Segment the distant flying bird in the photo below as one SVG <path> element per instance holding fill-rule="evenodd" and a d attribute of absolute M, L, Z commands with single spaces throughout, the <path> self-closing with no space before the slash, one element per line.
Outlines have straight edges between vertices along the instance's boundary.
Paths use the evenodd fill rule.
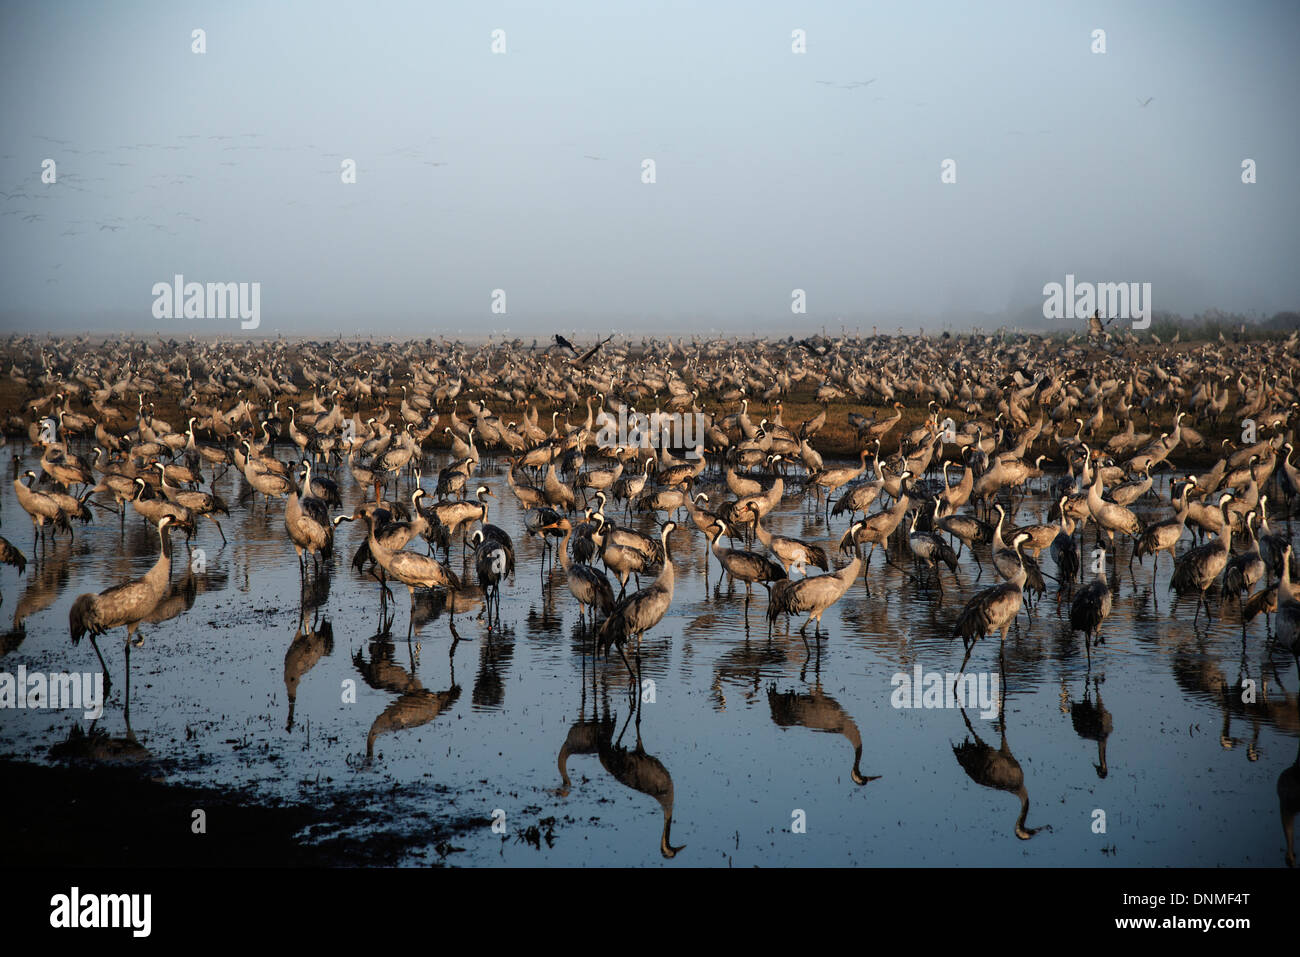
<path fill-rule="evenodd" d="M 1148 97 L 1144 100 L 1138 97 L 1138 102 L 1140 107 L 1144 108 L 1152 101 L 1154 97 Z"/>
<path fill-rule="evenodd" d="M 584 154 L 584 158 L 591 160 L 598 161 L 602 161 L 605 159 L 602 157 L 586 154 Z"/>
<path fill-rule="evenodd" d="M 873 78 L 865 81 L 850 81 L 846 83 L 837 83 L 833 81 L 823 80 L 815 80 L 820 85 L 829 86 L 833 86 L 841 89 L 850 90 L 862 87 L 866 87 L 877 81 Z"/>
<path fill-rule="evenodd" d="M 100 224 L 100 231 L 107 230 L 115 231 L 124 228 L 120 226 Z"/>

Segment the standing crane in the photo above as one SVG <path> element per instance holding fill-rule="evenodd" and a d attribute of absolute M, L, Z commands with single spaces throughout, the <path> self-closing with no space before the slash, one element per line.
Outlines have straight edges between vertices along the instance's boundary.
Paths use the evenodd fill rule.
<path fill-rule="evenodd" d="M 1000 632 L 1000 658 L 1004 653 L 1005 639 L 1021 608 L 1026 574 L 1022 563 L 1019 570 L 1009 581 L 983 589 L 970 599 L 959 616 L 952 637 L 962 636 L 966 651 L 959 673 L 963 672 L 968 661 L 975 642 L 991 633 Z M 1028 537 L 1024 532 L 1013 537 L 1012 550 L 1017 557 L 1021 557 L 1021 547 Z"/>
<path fill-rule="evenodd" d="M 675 580 L 675 575 L 669 544 L 669 535 L 678 526 L 670 520 L 661 528 L 660 541 L 664 554 L 663 567 L 654 582 L 619 601 L 599 629 L 597 637 L 597 651 L 603 651 L 607 657 L 610 645 L 617 647 L 634 680 L 639 678 L 640 647 L 644 633 L 661 622 L 672 602 Z M 636 639 L 637 672 L 633 674 L 624 651 L 625 642 L 634 635 Z"/>
<path fill-rule="evenodd" d="M 788 578 L 786 570 L 760 553 L 741 549 L 733 549 L 722 547 L 719 543 L 721 536 L 727 532 L 727 523 L 719 518 L 711 526 L 710 547 L 726 574 L 745 583 L 747 604 L 752 591 L 752 584 L 758 582 L 768 588 L 770 583 Z"/>
<path fill-rule="evenodd" d="M 127 640 L 133 640 L 138 626 L 155 608 L 166 592 L 169 583 L 171 551 L 168 533 L 175 520 L 168 514 L 159 519 L 160 556 L 143 578 L 123 583 L 96 594 L 90 593 L 82 594 L 74 601 L 69 614 L 70 637 L 75 646 L 87 634 L 104 670 L 106 694 L 110 685 L 109 671 L 97 643 L 97 636 L 117 627 L 127 627 Z M 141 639 L 133 642 L 138 646 L 143 643 Z"/>
<path fill-rule="evenodd" d="M 506 534 L 495 526 L 486 525 L 482 528 L 475 530 L 471 537 L 471 542 L 474 546 L 474 563 L 478 582 L 484 593 L 489 634 L 492 630 L 495 610 L 496 622 L 500 622 L 500 583 L 513 575 L 515 567 L 515 556 L 513 543 Z"/>
<path fill-rule="evenodd" d="M 1153 572 L 1152 581 L 1154 585 L 1160 551 L 1168 550 L 1173 558 L 1177 544 L 1183 535 L 1189 510 L 1188 503 L 1188 493 L 1197 483 L 1196 477 L 1192 476 L 1182 485 L 1175 517 L 1148 525 L 1138 538 L 1130 558 L 1130 565 L 1134 556 L 1141 562 L 1144 557 L 1149 554 L 1153 556 Z"/>
<path fill-rule="evenodd" d="M 1240 603 L 1243 591 L 1248 594 L 1265 575 L 1265 564 L 1261 555 L 1258 539 L 1252 528 L 1257 514 L 1253 511 L 1246 515 L 1247 534 L 1250 540 L 1250 547 L 1246 550 L 1230 557 L 1225 568 L 1220 588 L 1220 603 L 1230 594 Z"/>
<path fill-rule="evenodd" d="M 782 536 L 772 534 L 762 527 L 758 506 L 750 501 L 746 507 L 754 516 L 756 536 L 761 544 L 775 555 L 780 560 L 788 575 L 792 568 L 797 567 L 803 570 L 807 565 L 812 565 L 824 571 L 829 571 L 828 560 L 825 550 L 821 546 Z"/>
<path fill-rule="evenodd" d="M 296 550 L 300 569 L 300 580 L 305 574 L 304 552 L 311 557 L 314 568 L 318 568 L 318 557 L 327 561 L 332 557 L 334 525 L 331 521 L 324 501 L 309 495 L 301 496 L 297 484 L 291 486 L 284 513 L 284 526 Z M 300 480 L 305 480 L 308 473 L 305 467 L 299 474 Z"/>
<path fill-rule="evenodd" d="M 213 515 L 222 513 L 229 517 L 229 511 L 224 501 L 214 493 L 186 490 L 169 485 L 164 463 L 153 463 L 159 469 L 161 489 L 167 500 L 185 507 L 196 517 L 205 517 L 217 527 L 224 545 L 227 541 L 221 525 Z"/>
<path fill-rule="evenodd" d="M 1108 534 L 1113 551 L 1115 548 L 1115 532 L 1120 531 L 1131 536 L 1140 536 L 1143 531 L 1142 523 L 1132 511 L 1125 506 L 1105 501 L 1102 497 L 1102 470 L 1098 467 L 1088 494 L 1088 505 L 1090 516 L 1098 527 L 1098 541 L 1100 541 L 1100 531 L 1104 529 Z"/>
<path fill-rule="evenodd" d="M 388 576 L 408 586 L 412 614 L 408 629 L 408 638 L 413 629 L 414 594 L 416 587 L 428 589 L 443 588 L 458 592 L 461 587 L 458 577 L 449 569 L 432 557 L 405 550 L 390 550 L 376 536 L 376 513 L 372 508 L 352 517 L 363 517 L 367 524 L 369 549 L 371 555 Z M 383 585 L 384 593 L 390 594 L 387 585 Z"/>
<path fill-rule="evenodd" d="M 810 483 L 819 491 L 824 490 L 826 494 L 826 505 L 827 521 L 829 521 L 830 496 L 841 487 L 862 476 L 866 469 L 866 460 L 871 451 L 867 448 L 863 448 L 859 456 L 860 464 L 857 468 L 845 467 L 825 469 L 810 478 Z"/>
<path fill-rule="evenodd" d="M 1234 497 L 1229 493 L 1223 493 L 1218 503 L 1223 519 L 1218 541 L 1213 541 L 1190 550 L 1176 561 L 1169 588 L 1181 594 L 1195 589 L 1199 595 L 1194 625 L 1199 619 L 1199 612 L 1202 605 L 1206 607 L 1207 619 L 1211 618 L 1206 596 L 1207 591 L 1224 569 L 1231 553 L 1232 526 L 1227 514 L 1227 505 Z"/>
<path fill-rule="evenodd" d="M 1103 641 L 1099 634 L 1100 627 L 1112 611 L 1112 595 L 1107 579 L 1106 554 L 1104 549 L 1099 549 L 1101 569 L 1097 577 L 1078 592 L 1071 605 L 1070 620 L 1072 630 L 1085 632 L 1085 645 L 1090 665 L 1090 649 L 1094 639 L 1099 643 Z"/>
<path fill-rule="evenodd" d="M 941 575 L 939 569 L 940 562 L 947 565 L 956 580 L 958 559 L 952 548 L 933 531 L 918 530 L 917 526 L 920 514 L 919 509 L 914 511 L 907 542 L 912 554 L 932 571 L 941 594 L 943 590 Z"/>
<path fill-rule="evenodd" d="M 543 526 L 543 530 L 550 529 L 562 530 L 564 534 L 559 547 L 560 561 L 566 575 L 568 588 L 579 603 L 581 616 L 589 610 L 608 616 L 614 605 L 614 597 L 611 585 L 605 573 L 589 564 L 570 561 L 569 544 L 573 529 L 569 520 L 561 516 L 551 524 Z"/>
<path fill-rule="evenodd" d="M 1060 529 L 1050 546 L 1049 553 L 1056 565 L 1058 576 L 1058 598 L 1068 582 L 1071 590 L 1080 572 L 1080 564 L 1078 548 L 1073 539 L 1075 524 L 1073 519 L 1069 517 L 1065 509 L 1068 496 L 1062 496 L 1059 501 L 1060 509 Z"/>
<path fill-rule="evenodd" d="M 71 534 L 71 528 L 66 515 L 53 497 L 34 488 L 36 473 L 27 469 L 23 477 L 31 480 L 26 484 L 16 477 L 12 482 L 20 505 L 29 515 L 33 524 L 33 550 L 35 551 L 38 539 L 44 542 L 45 528 L 53 525 L 55 529 L 62 528 Z"/>
<path fill-rule="evenodd" d="M 860 555 L 856 554 L 851 562 L 835 573 L 814 576 L 794 581 L 787 579 L 776 583 L 772 590 L 767 614 L 770 626 L 781 613 L 787 616 L 807 613 L 808 617 L 800 629 L 807 650 L 806 627 L 809 622 L 815 622 L 814 640 L 820 641 L 820 622 L 825 611 L 845 594 L 864 565 Z M 857 521 L 849 532 L 856 532 L 862 523 Z"/>
<path fill-rule="evenodd" d="M 1300 602 L 1293 593 L 1290 572 L 1293 549 L 1289 543 L 1284 549 L 1282 566 L 1277 593 L 1278 603 L 1275 632 L 1277 642 L 1292 654 L 1295 659 L 1298 673 L 1300 673 Z"/>

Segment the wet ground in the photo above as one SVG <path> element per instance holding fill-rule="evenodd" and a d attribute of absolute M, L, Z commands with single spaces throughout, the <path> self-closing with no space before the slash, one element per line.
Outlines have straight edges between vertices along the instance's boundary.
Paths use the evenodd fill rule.
<path fill-rule="evenodd" d="M 364 535 L 359 524 L 341 525 L 331 569 L 301 589 L 295 554 L 283 526 L 283 502 L 236 505 L 244 480 L 229 472 L 216 489 L 231 505 L 224 547 L 214 527 L 202 522 L 191 555 L 177 535 L 170 599 L 142 629 L 143 646 L 126 651 L 121 629 L 100 641 L 113 678 L 108 707 L 96 723 L 69 711 L 0 710 L 0 757 L 47 765 L 128 765 L 169 784 L 233 795 L 243 804 L 340 807 L 326 830 L 306 819 L 295 840 L 383 844 L 400 864 L 721 866 L 840 865 L 1281 865 L 1284 851 L 1277 782 L 1298 761 L 1297 675 L 1290 655 L 1270 652 L 1263 617 L 1243 631 L 1233 604 L 1193 628 L 1194 599 L 1173 600 L 1167 555 L 1153 584 L 1150 559 L 1130 576 L 1127 543 L 1118 554 L 1115 607 L 1089 665 L 1081 636 L 1072 636 L 1054 586 L 1005 643 L 1005 709 L 898 708 L 894 675 L 956 671 L 963 645 L 948 638 L 964 601 L 994 578 L 986 553 L 982 578 L 967 554 L 942 596 L 900 552 L 886 566 L 878 550 L 869 571 L 825 617 L 822 642 L 807 651 L 795 625 L 769 637 L 761 588 L 746 611 L 744 585 L 723 584 L 702 536 L 686 518 L 673 539 L 678 581 L 670 612 L 642 647 L 643 702 L 635 709 L 622 660 L 596 661 L 560 565 L 543 567 L 541 542 L 528 537 L 503 475 L 485 462 L 484 482 L 497 494 L 488 517 L 514 536 L 519 569 L 503 591 L 500 628 L 490 633 L 477 605 L 456 611 L 454 655 L 449 611 L 436 593 L 418 601 L 413 640 L 405 588 L 382 614 L 379 585 L 349 564 Z M 96 508 L 96 522 L 33 553 L 29 522 L 7 483 L 2 495 L 4 534 L 32 558 L 24 577 L 4 566 L 0 671 L 99 671 L 93 648 L 68 640 L 68 612 L 76 596 L 142 575 L 157 557 L 157 534 L 138 517 Z M 848 523 L 834 518 L 830 531 L 809 499 L 791 493 L 765 522 L 771 531 L 823 543 L 832 551 Z M 976 646 L 968 670 L 986 681 L 1002 671 L 996 639 Z M 1041 518 L 1048 497 L 1035 490 L 1021 504 L 1018 519 Z M 362 495 L 343 468 L 336 473 L 349 512 Z M 1173 511 L 1150 497 L 1136 509 L 1144 517 Z M 36 458 L 12 447 L 0 454 L 30 468 Z M 1254 680 L 1254 701 L 1242 701 L 1242 679 Z M 444 456 L 430 454 L 423 474 L 435 474 Z M 650 516 L 633 516 L 630 525 L 651 531 Z M 207 836 L 223 841 L 217 813 Z"/>

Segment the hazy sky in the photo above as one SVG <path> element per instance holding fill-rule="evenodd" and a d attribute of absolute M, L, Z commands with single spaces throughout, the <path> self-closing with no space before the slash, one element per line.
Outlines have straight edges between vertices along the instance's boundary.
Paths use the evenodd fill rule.
<path fill-rule="evenodd" d="M 1042 307 L 1042 286 L 1073 272 L 1081 281 L 1151 281 L 1156 310 L 1275 311 L 1300 307 L 1298 150 L 1300 3 L 594 3 L 43 2 L 0 7 L 0 101 L 2 105 L 0 331 L 158 329 L 168 334 L 241 334 L 237 320 L 154 320 L 152 286 L 181 272 L 189 282 L 261 282 L 261 334 L 518 334 L 622 330 L 806 332 L 821 326 L 967 325 Z M 790 314 L 792 289 L 807 290 L 807 315 Z M 1258 183 L 1241 183 L 1242 159 L 1256 160 Z M 940 183 L 941 162 L 956 160 L 957 183 Z M 41 184 L 43 159 L 56 160 L 57 183 Z M 493 289 L 506 291 L 506 315 L 490 312 Z M 340 163 L 356 160 L 357 183 L 342 184 Z M 793 29 L 806 30 L 807 53 L 791 52 Z M 193 29 L 206 30 L 206 54 L 191 52 Z M 1096 28 L 1106 30 L 1106 53 L 1090 52 Z M 657 182 L 642 183 L 642 160 L 653 159 Z M 495 29 L 505 31 L 506 54 L 491 52 Z"/>

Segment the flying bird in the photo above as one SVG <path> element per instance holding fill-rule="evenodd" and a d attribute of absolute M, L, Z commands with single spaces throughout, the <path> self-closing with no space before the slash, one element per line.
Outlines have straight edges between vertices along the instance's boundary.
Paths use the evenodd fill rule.
<path fill-rule="evenodd" d="M 1152 101 L 1154 97 L 1148 97 L 1144 100 L 1138 97 L 1138 102 L 1140 107 L 1144 108 Z"/>
<path fill-rule="evenodd" d="M 589 360 L 607 343 L 613 339 L 613 333 L 611 335 L 602 340 L 598 341 L 597 344 L 580 357 L 570 360 L 570 364 L 579 366 L 583 365 Z"/>

